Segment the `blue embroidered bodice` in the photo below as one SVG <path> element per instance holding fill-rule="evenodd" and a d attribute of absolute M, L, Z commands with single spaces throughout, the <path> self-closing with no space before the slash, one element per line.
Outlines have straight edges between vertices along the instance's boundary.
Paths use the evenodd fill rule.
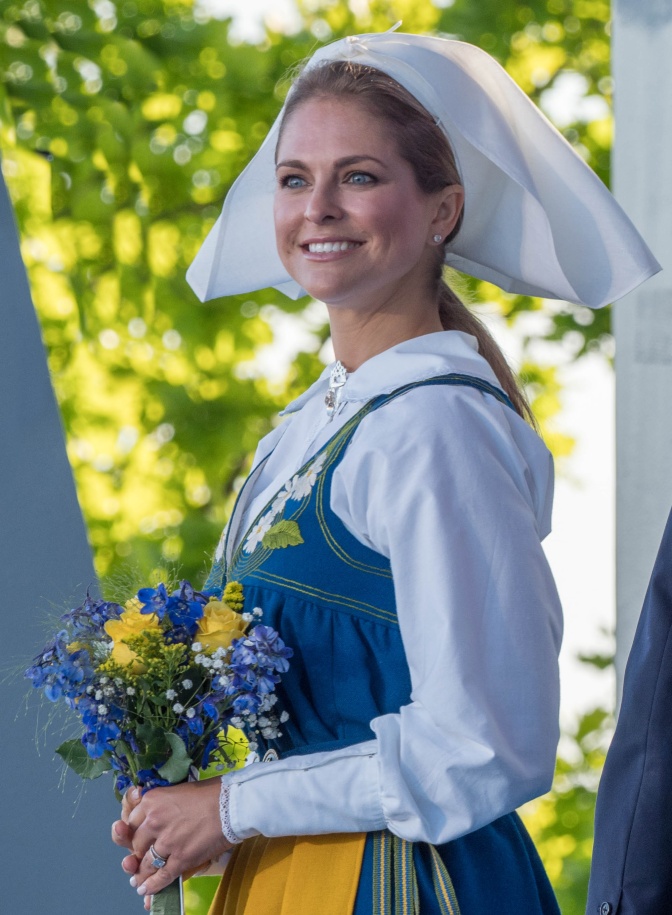
<path fill-rule="evenodd" d="M 475 386 L 508 403 L 506 395 L 483 380 L 460 375 L 448 375 L 406 385 L 370 401 L 335 434 L 264 507 L 234 551 L 227 570 L 224 557 L 215 564 L 205 587 L 221 589 L 225 580 L 236 580 L 244 585 L 246 609 L 263 608 L 263 623 L 277 629 L 296 654 L 277 694 L 290 716 L 277 748 L 282 757 L 291 753 L 332 749 L 372 739 L 370 721 L 380 715 L 395 713 L 410 700 L 410 677 L 399 630 L 390 560 L 364 545 L 351 534 L 329 506 L 332 476 L 360 423 L 371 413 L 414 387 L 430 384 Z"/>

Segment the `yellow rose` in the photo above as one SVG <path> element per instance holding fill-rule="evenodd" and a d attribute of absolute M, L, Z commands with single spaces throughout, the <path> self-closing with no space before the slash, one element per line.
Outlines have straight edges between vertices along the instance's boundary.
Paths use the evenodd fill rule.
<path fill-rule="evenodd" d="M 109 659 L 123 667 L 129 667 L 133 673 L 142 673 L 146 667 L 138 660 L 138 654 L 128 646 L 124 641 L 130 637 L 137 636 L 146 631 L 159 629 L 159 622 L 155 614 L 144 614 L 140 613 L 141 603 L 134 598 L 126 603 L 126 609 L 118 619 L 108 620 L 104 626 L 106 632 L 113 640 L 113 646 Z"/>
<path fill-rule="evenodd" d="M 219 648 L 225 648 L 229 647 L 233 639 L 241 637 L 246 631 L 248 624 L 239 614 L 231 610 L 224 602 L 211 599 L 204 608 L 204 615 L 199 621 L 196 638 L 203 646 L 205 650 L 212 652 Z"/>

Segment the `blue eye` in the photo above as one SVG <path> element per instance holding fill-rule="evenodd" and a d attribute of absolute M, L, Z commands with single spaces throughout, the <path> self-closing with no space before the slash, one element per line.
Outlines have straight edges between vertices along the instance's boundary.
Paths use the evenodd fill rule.
<path fill-rule="evenodd" d="M 305 186 L 305 180 L 299 176 L 295 175 L 289 175 L 282 178 L 280 182 L 281 187 L 285 187 L 291 189 L 296 189 Z"/>
<path fill-rule="evenodd" d="M 347 180 L 351 183 L 359 186 L 375 183 L 376 180 L 374 176 L 364 172 L 353 172 L 347 176 Z"/>

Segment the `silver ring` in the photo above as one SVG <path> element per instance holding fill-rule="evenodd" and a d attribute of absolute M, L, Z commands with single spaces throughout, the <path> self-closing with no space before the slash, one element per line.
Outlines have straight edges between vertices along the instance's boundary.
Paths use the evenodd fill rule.
<path fill-rule="evenodd" d="M 151 845 L 149 851 L 150 855 L 153 857 L 151 862 L 152 866 L 158 869 L 163 868 L 167 863 L 167 859 L 158 854 L 153 845 Z"/>

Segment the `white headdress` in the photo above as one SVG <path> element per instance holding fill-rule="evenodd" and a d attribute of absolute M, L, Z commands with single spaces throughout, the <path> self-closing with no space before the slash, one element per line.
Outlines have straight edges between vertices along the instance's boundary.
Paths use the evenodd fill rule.
<path fill-rule="evenodd" d="M 632 223 L 605 186 L 495 60 L 471 44 L 434 37 L 388 32 L 348 37 L 319 49 L 306 65 L 309 69 L 327 61 L 348 60 L 378 69 L 396 80 L 430 112 L 450 140 L 465 190 L 465 218 L 457 237 L 447 246 L 445 264 L 491 282 L 510 292 L 562 299 L 597 308 L 619 298 L 661 269 Z M 187 273 L 187 279 L 202 301 L 220 296 L 245 293 L 272 286 L 294 299 L 305 293 L 287 273 L 277 253 L 273 221 L 274 159 L 282 111 L 256 155 L 231 187 L 220 216 Z"/>

